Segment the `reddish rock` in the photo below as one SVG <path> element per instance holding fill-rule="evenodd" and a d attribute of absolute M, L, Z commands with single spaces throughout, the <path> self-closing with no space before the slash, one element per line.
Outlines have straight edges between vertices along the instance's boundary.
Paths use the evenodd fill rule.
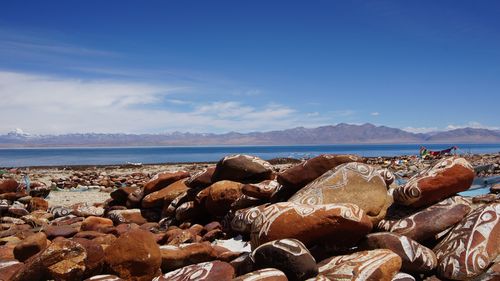
<path fill-rule="evenodd" d="M 107 217 L 111 219 L 114 223 L 116 225 L 126 223 L 124 224 L 133 223 L 140 225 L 141 225 L 147 222 L 145 218 L 142 216 L 141 211 L 140 209 L 131 209 L 127 210 L 115 210 L 108 212 Z"/>
<path fill-rule="evenodd" d="M 351 162 L 363 162 L 363 158 L 355 155 L 343 155 L 325 154 L 310 159 L 302 163 L 290 168 L 279 174 L 277 178 L 278 182 L 294 192 L 298 191 L 298 190 L 314 180 L 326 172 L 336 167 L 341 164 Z"/>
<path fill-rule="evenodd" d="M 254 156 L 237 154 L 237 155 L 226 156 L 218 162 L 212 177 L 212 181 L 215 182 L 225 180 L 241 182 L 259 182 L 265 180 L 272 179 L 273 170 L 271 164 L 259 158 Z"/>
<path fill-rule="evenodd" d="M 275 268 L 286 274 L 288 280 L 295 281 L 303 280 L 307 278 L 316 276 L 318 273 L 318 268 L 315 260 L 306 247 L 299 241 L 295 239 L 280 239 L 262 244 L 253 251 L 252 254 L 256 267 L 261 269 L 266 268 Z"/>
<path fill-rule="evenodd" d="M 143 189 L 137 189 L 129 194 L 126 203 L 126 207 L 131 209 L 140 207 L 140 205 L 141 201 L 144 196 L 144 194 Z"/>
<path fill-rule="evenodd" d="M 163 272 L 167 272 L 175 270 L 182 267 L 203 262 L 213 261 L 219 256 L 210 243 L 204 242 L 200 243 L 185 244 L 181 246 L 171 246 L 173 245 L 161 246 L 160 248 L 162 260 L 162 265 L 161 267 Z"/>
<path fill-rule="evenodd" d="M 203 214 L 203 210 L 192 201 L 189 201 L 182 204 L 176 209 L 175 213 L 175 217 L 177 221 L 181 222 L 194 220 L 195 218 L 199 217 Z"/>
<path fill-rule="evenodd" d="M 100 244 L 94 241 L 88 239 L 80 238 L 72 238 L 72 240 L 78 243 L 84 247 L 86 251 L 87 255 L 87 259 L 85 261 L 85 266 L 86 268 L 85 273 L 85 277 L 89 277 L 93 275 L 100 274 L 102 271 L 104 263 L 104 251 Z"/>
<path fill-rule="evenodd" d="M 151 180 L 146 183 L 145 184 L 143 190 L 144 191 L 144 195 L 147 195 L 153 192 L 160 190 L 165 187 L 179 180 L 189 177 L 191 175 L 187 172 L 183 171 L 173 172 L 162 172 L 155 175 Z"/>
<path fill-rule="evenodd" d="M 273 268 L 265 268 L 267 269 L 263 269 L 251 272 L 233 279 L 233 281 L 257 281 L 255 280 L 262 281 L 287 281 L 289 280 L 285 274 L 281 271 L 277 269 Z"/>
<path fill-rule="evenodd" d="M 46 235 L 42 232 L 38 232 L 25 238 L 23 241 L 16 245 L 13 252 L 16 259 L 22 262 L 41 251 L 47 247 L 47 239 Z"/>
<path fill-rule="evenodd" d="M 43 228 L 43 230 L 46 234 L 47 238 L 51 240 L 57 237 L 64 237 L 66 238 L 74 236 L 78 231 L 74 227 L 67 225 L 61 225 L 59 226 L 51 225 Z"/>
<path fill-rule="evenodd" d="M 415 281 L 416 279 L 411 275 L 406 273 L 400 272 L 393 277 L 392 281 Z"/>
<path fill-rule="evenodd" d="M 430 249 L 405 236 L 394 233 L 386 232 L 380 232 L 378 233 L 374 233 L 368 234 L 363 242 L 361 247 L 368 250 L 381 249 L 387 249 L 392 251 L 401 257 L 402 261 L 402 269 L 404 272 L 419 273 L 426 273 L 432 271 L 437 265 L 437 260 L 434 252 Z"/>
<path fill-rule="evenodd" d="M 336 256 L 322 261 L 318 264 L 320 275 L 322 275 L 330 280 L 372 280 L 391 281 L 394 276 L 398 273 L 401 266 L 401 259 L 398 255 L 387 249 L 380 249 L 376 250 L 358 252 L 350 255 Z"/>
<path fill-rule="evenodd" d="M 405 216 L 401 217 L 401 214 L 404 214 L 404 209 L 398 208 L 390 209 L 386 218 L 379 223 L 377 228 L 382 231 L 388 231 L 404 235 L 419 242 L 423 242 L 428 239 L 432 238 L 439 233 L 445 230 L 459 222 L 468 214 L 471 209 L 470 204 L 460 196 L 449 198 L 420 211 L 410 213 Z"/>
<path fill-rule="evenodd" d="M 28 210 L 31 212 L 38 210 L 45 211 L 49 210 L 48 209 L 48 202 L 42 198 L 38 197 L 32 197 L 30 201 L 28 206 Z"/>
<path fill-rule="evenodd" d="M 135 229 L 127 232 L 115 240 L 105 251 L 105 259 L 106 263 L 112 272 L 118 276 L 126 280 L 149 281 L 155 276 L 161 265 L 161 253 L 159 247 L 156 243 L 155 238 L 151 233 L 139 229 Z"/>
<path fill-rule="evenodd" d="M 455 194 L 459 192 L 467 190 L 471 186 L 474 176 L 474 172 L 473 168 L 469 162 L 463 158 L 455 157 L 449 157 L 438 161 L 434 166 L 422 171 L 410 179 L 406 184 L 395 189 L 393 194 L 395 202 L 404 205 L 414 207 L 421 207 L 428 206 Z"/>
<path fill-rule="evenodd" d="M 8 281 L 13 280 L 14 277 L 17 272 L 21 270 L 24 266 L 24 264 L 16 260 L 12 259 L 0 259 L 0 280 L 3 281 Z"/>
<path fill-rule="evenodd" d="M 193 175 L 187 179 L 185 183 L 188 187 L 198 189 L 204 188 L 209 186 L 213 183 L 212 181 L 212 177 L 215 170 L 215 166 L 213 166 L 205 169 Z"/>
<path fill-rule="evenodd" d="M 252 225 L 251 236 L 252 249 L 264 243 L 275 240 L 286 238 L 294 238 L 309 246 L 315 242 L 322 241 L 335 245 L 346 247 L 352 246 L 368 233 L 372 228 L 372 224 L 362 209 L 353 204 L 304 205 L 290 202 L 284 202 L 271 205 L 265 208 L 257 218 Z"/>
<path fill-rule="evenodd" d="M 241 183 L 225 180 L 224 181 L 220 181 L 213 184 L 211 186 L 204 190 L 204 192 L 208 192 L 207 196 L 205 200 L 205 207 L 209 213 L 215 216 L 223 216 L 231 209 L 231 205 L 242 195 L 241 190 L 242 185 Z"/>
<path fill-rule="evenodd" d="M 500 252 L 500 203 L 495 203 L 477 208 L 473 211 L 451 230 L 451 232 L 434 248 L 438 261 L 438 265 L 437 270 L 440 277 L 457 280 L 461 280 L 470 279 L 484 272 L 497 256 Z"/>
<path fill-rule="evenodd" d="M 234 269 L 229 263 L 218 261 L 214 261 L 210 262 L 206 262 L 187 266 L 167 273 L 161 276 L 154 278 L 153 281 L 182 281 L 186 280 L 209 281 L 229 281 L 233 279 L 234 275 Z"/>
<path fill-rule="evenodd" d="M 246 184 L 242 186 L 242 193 L 245 195 L 257 198 L 264 199 L 269 199 L 280 190 L 281 186 L 277 181 L 278 180 L 267 180 L 262 182 L 254 184 Z"/>
<path fill-rule="evenodd" d="M 269 204 L 265 204 L 259 206 L 238 210 L 234 212 L 234 216 L 230 220 L 230 226 L 232 230 L 236 232 L 249 234 L 251 231 L 252 224 L 261 213 Z"/>
<path fill-rule="evenodd" d="M 394 174 L 389 170 L 387 169 L 382 169 L 378 170 L 379 173 L 384 180 L 385 182 L 387 187 L 388 187 L 394 182 L 395 178 Z"/>
<path fill-rule="evenodd" d="M 114 275 L 105 274 L 103 275 L 99 275 L 93 276 L 84 280 L 85 281 L 125 281 L 125 280 L 118 277 Z"/>
<path fill-rule="evenodd" d="M 78 203 L 71 206 L 72 212 L 75 215 L 81 217 L 85 217 L 94 216 L 99 217 L 103 215 L 104 213 L 104 208 L 91 205 L 85 202 L 81 202 L 83 203 Z"/>
<path fill-rule="evenodd" d="M 100 231 L 108 229 L 113 226 L 113 221 L 110 219 L 100 217 L 90 216 L 83 220 L 80 230 L 83 231 Z"/>
<path fill-rule="evenodd" d="M 18 188 L 19 185 L 17 181 L 13 179 L 0 179 L 0 194 L 9 193 L 13 193 L 17 192 Z"/>
<path fill-rule="evenodd" d="M 174 199 L 185 192 L 190 188 L 185 184 L 185 180 L 181 179 L 157 191 L 151 193 L 145 196 L 142 201 L 142 208 L 148 208 L 161 207 L 165 204 L 166 205 L 170 204 Z"/>
<path fill-rule="evenodd" d="M 0 245 L 0 260 L 4 260 L 15 259 L 14 253 L 13 252 L 16 245 L 14 244 L 8 244 L 6 245 Z"/>
<path fill-rule="evenodd" d="M 380 174 L 378 170 L 371 166 L 363 163 L 352 162 L 339 165 L 333 169 L 326 172 L 321 176 L 307 185 L 290 198 L 288 201 L 303 204 L 315 205 L 320 204 L 343 203 L 351 203 L 357 205 L 364 210 L 367 216 L 371 219 L 372 223 L 376 224 L 385 216 L 387 208 L 392 204 L 392 198 L 388 195 L 385 180 Z"/>
<path fill-rule="evenodd" d="M 140 188 L 136 187 L 131 187 L 127 186 L 125 187 L 119 188 L 110 193 L 111 198 L 118 204 L 121 205 L 125 205 L 129 195 L 138 189 Z"/>

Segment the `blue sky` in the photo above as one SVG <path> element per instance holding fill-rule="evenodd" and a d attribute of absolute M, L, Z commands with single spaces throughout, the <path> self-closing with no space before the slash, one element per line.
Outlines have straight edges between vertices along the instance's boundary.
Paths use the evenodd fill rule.
<path fill-rule="evenodd" d="M 449 129 L 465 126 L 499 128 L 500 75 L 500 3 L 496 1 L 88 1 L 3 1 L 0 5 L 0 100 L 0 134 L 18 128 L 34 133 L 105 132 L 155 133 L 177 131 L 212 132 L 270 130 L 304 126 L 309 127 L 341 123 L 374 123 L 418 132 Z"/>

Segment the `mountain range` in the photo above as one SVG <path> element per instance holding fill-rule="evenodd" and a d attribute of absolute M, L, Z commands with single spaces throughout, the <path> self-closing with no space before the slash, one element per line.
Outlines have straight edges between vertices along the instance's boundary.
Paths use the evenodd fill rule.
<path fill-rule="evenodd" d="M 93 133 L 50 135 L 32 135 L 19 130 L 0 136 L 0 147 L 39 147 L 82 146 L 86 147 L 95 146 L 144 146 L 219 145 L 295 145 L 318 144 L 365 144 L 388 143 L 500 143 L 500 130 L 495 130 L 472 128 L 466 128 L 428 133 L 413 133 L 396 128 L 392 128 L 385 126 L 377 126 L 369 123 L 358 125 L 339 123 L 341 124 L 309 128 L 299 127 L 290 129 L 262 132 L 239 133 L 231 132 L 222 134 L 206 133 L 183 133 L 179 132 L 159 134 L 115 134 Z"/>

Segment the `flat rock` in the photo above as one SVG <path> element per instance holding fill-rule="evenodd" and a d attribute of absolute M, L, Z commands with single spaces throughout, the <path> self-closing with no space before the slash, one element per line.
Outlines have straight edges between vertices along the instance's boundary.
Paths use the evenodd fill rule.
<path fill-rule="evenodd" d="M 393 193 L 394 201 L 400 204 L 413 207 L 423 207 L 431 205 L 457 193 L 469 189 L 472 183 L 474 176 L 474 171 L 472 165 L 463 158 L 455 157 L 442 158 L 433 166 L 420 172 L 413 177 L 409 179 L 407 183 L 395 189 Z"/>
<path fill-rule="evenodd" d="M 160 248 L 162 260 L 162 271 L 167 272 L 175 270 L 186 266 L 203 262 L 213 261 L 213 260 L 217 259 L 218 254 L 209 242 L 204 242 L 202 243 L 195 243 L 185 244 L 178 246 L 161 246 Z"/>
<path fill-rule="evenodd" d="M 185 183 L 185 179 L 181 179 L 161 189 L 154 192 L 150 193 L 144 197 L 141 204 L 143 208 L 161 207 L 165 204 L 170 204 L 175 198 L 188 190 L 189 188 Z"/>
<path fill-rule="evenodd" d="M 438 260 L 438 265 L 437 269 L 439 276 L 450 279 L 459 280 L 469 279 L 478 275 L 485 271 L 497 256 L 500 251 L 500 203 L 495 203 L 480 207 L 474 210 L 458 224 L 452 230 L 434 249 Z"/>
<path fill-rule="evenodd" d="M 295 239 L 281 239 L 262 244 L 253 251 L 252 254 L 256 268 L 276 268 L 283 272 L 289 280 L 294 281 L 303 280 L 310 277 L 316 276 L 318 273 L 318 268 L 315 260 L 303 243 Z"/>
<path fill-rule="evenodd" d="M 190 176 L 191 175 L 187 172 L 183 171 L 180 171 L 176 172 L 161 172 L 155 175 L 151 180 L 144 184 L 144 188 L 143 189 L 144 195 L 147 195 L 151 193 L 159 190 L 177 181 Z"/>

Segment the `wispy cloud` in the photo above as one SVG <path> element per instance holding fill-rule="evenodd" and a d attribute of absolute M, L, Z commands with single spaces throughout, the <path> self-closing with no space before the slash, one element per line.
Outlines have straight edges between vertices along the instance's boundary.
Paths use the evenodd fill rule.
<path fill-rule="evenodd" d="M 378 116 L 381 114 L 378 112 L 373 112 L 369 114 L 372 116 Z"/>
<path fill-rule="evenodd" d="M 262 106 L 255 106 L 236 101 L 214 101 L 207 103 L 201 103 L 183 98 L 184 86 L 118 81 L 120 80 L 89 80 L 65 78 L 54 76 L 0 71 L 0 120 L 0 132 L 6 132 L 18 127 L 32 133 L 106 132 L 158 132 L 179 130 L 180 131 L 215 132 L 283 129 L 301 125 L 308 126 L 322 125 L 324 120 L 321 116 L 307 116 L 288 106 L 274 103 L 269 103 Z"/>
<path fill-rule="evenodd" d="M 436 127 L 406 127 L 402 129 L 408 132 L 415 133 L 427 133 L 436 131 L 440 130 Z"/>
<path fill-rule="evenodd" d="M 486 129 L 495 130 L 499 130 L 500 128 L 500 127 L 484 125 L 476 121 L 469 121 L 468 123 L 460 125 L 456 125 L 452 124 L 448 125 L 445 129 L 447 130 L 451 130 L 469 127 L 470 128 Z"/>

